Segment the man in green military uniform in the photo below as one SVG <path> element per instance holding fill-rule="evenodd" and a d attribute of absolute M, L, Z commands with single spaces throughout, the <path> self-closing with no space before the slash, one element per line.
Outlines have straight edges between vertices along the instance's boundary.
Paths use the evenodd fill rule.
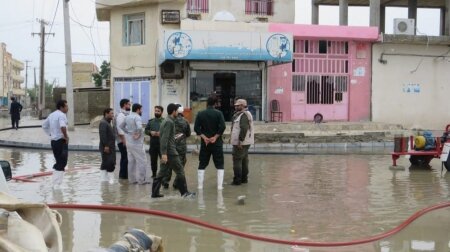
<path fill-rule="evenodd" d="M 174 121 L 175 125 L 175 141 L 176 149 L 179 155 L 181 162 L 184 168 L 187 161 L 186 156 L 187 148 L 186 139 L 191 136 L 191 131 L 189 123 L 183 116 L 184 108 L 179 104 L 177 104 L 178 108 L 178 114 Z M 171 181 L 172 170 L 170 170 L 167 177 L 163 179 L 163 187 L 167 189 L 169 185 L 170 179 Z M 176 182 L 175 180 L 172 187 L 176 188 Z"/>
<path fill-rule="evenodd" d="M 196 117 L 194 128 L 197 135 L 201 137 L 201 144 L 199 156 L 198 177 L 198 189 L 203 189 L 203 185 L 205 169 L 208 166 L 211 155 L 213 156 L 213 160 L 217 171 L 217 190 L 223 190 L 224 165 L 223 144 L 222 135 L 226 127 L 224 117 L 221 111 L 214 108 L 217 103 L 217 97 L 213 96 L 210 96 L 207 101 L 207 108 L 199 112 Z"/>
<path fill-rule="evenodd" d="M 182 197 L 191 197 L 196 194 L 188 191 L 183 166 L 180 160 L 178 153 L 176 149 L 175 140 L 175 123 L 174 121 L 178 114 L 177 110 L 178 106 L 172 103 L 167 106 L 167 112 L 169 116 L 161 123 L 160 132 L 160 149 L 162 154 L 161 159 L 160 169 L 155 178 L 153 182 L 152 188 L 152 192 L 151 197 L 153 198 L 164 197 L 160 193 L 160 189 L 162 182 L 163 178 L 166 177 L 171 168 L 176 174 L 175 182 L 180 193 Z"/>
<path fill-rule="evenodd" d="M 152 178 L 156 176 L 158 164 L 158 157 L 161 158 L 160 145 L 160 136 L 159 132 L 161 123 L 164 119 L 162 116 L 163 111 L 163 107 L 159 106 L 154 106 L 154 118 L 150 119 L 147 124 L 145 130 L 145 134 L 150 135 L 150 141 L 149 152 L 151 164 Z"/>

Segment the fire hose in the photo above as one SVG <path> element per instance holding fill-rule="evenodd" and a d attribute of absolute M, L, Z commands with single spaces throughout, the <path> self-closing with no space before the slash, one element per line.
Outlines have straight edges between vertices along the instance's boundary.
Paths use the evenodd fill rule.
<path fill-rule="evenodd" d="M 61 203 L 48 204 L 49 208 L 60 209 L 89 210 L 104 211 L 112 211 L 132 213 L 150 215 L 177 220 L 229 234 L 253 240 L 276 244 L 311 247 L 337 247 L 364 244 L 383 239 L 393 235 L 399 232 L 405 228 L 415 220 L 427 213 L 431 211 L 443 208 L 450 207 L 450 202 L 445 202 L 431 206 L 416 212 L 406 220 L 396 227 L 386 232 L 362 239 L 340 242 L 325 242 L 303 241 L 296 241 L 266 237 L 243 232 L 212 224 L 193 218 L 186 216 L 165 211 L 124 206 L 108 205 L 71 204 L 59 204 Z"/>

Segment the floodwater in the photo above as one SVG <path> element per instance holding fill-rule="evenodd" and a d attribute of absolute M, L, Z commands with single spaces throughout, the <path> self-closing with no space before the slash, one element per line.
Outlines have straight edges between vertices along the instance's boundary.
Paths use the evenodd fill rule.
<path fill-rule="evenodd" d="M 68 170 L 64 179 L 65 188 L 61 191 L 52 191 L 50 177 L 35 178 L 37 183 L 8 182 L 11 194 L 21 199 L 33 202 L 87 204 L 103 204 L 127 206 L 166 211 L 179 214 L 237 231 L 284 240 L 318 242 L 344 242 L 358 240 L 386 232 L 396 227 L 416 212 L 432 205 L 450 200 L 450 173 L 442 172 L 439 160 L 432 160 L 432 169 L 408 168 L 409 161 L 403 157 L 397 162 L 407 167 L 405 171 L 395 171 L 388 169 L 392 161 L 389 155 L 363 155 L 359 154 L 329 155 L 320 154 L 312 155 L 250 155 L 250 168 L 249 183 L 239 186 L 228 185 L 233 175 L 230 155 L 225 156 L 225 188 L 222 193 L 217 191 L 215 170 L 212 161 L 206 171 L 204 190 L 193 199 L 182 199 L 173 188 L 160 190 L 166 197 L 159 199 L 150 199 L 151 185 L 132 185 L 122 182 L 111 185 L 99 182 L 100 155 L 95 152 L 70 152 Z M 63 216 L 62 231 L 65 251 L 83 251 L 111 245 L 129 228 L 139 228 L 163 238 L 166 251 L 210 252 L 215 251 L 252 251 L 410 251 L 450 251 L 450 208 L 444 208 L 425 215 L 394 236 L 367 244 L 335 248 L 298 247 L 251 240 L 187 223 L 151 215 L 105 211 L 58 210 Z M 0 148 L 0 159 L 8 160 L 12 166 L 14 176 L 52 170 L 53 157 L 50 151 Z M 197 157 L 189 155 L 186 170 L 188 188 L 192 191 L 197 191 L 196 177 Z M 237 196 L 246 195 L 245 204 L 238 204 Z"/>

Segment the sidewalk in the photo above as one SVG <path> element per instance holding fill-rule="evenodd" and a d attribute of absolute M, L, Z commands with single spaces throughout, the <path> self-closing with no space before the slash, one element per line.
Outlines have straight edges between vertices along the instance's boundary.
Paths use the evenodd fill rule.
<path fill-rule="evenodd" d="M 385 148 L 392 149 L 394 136 L 398 134 L 410 135 L 410 131 L 403 129 L 401 125 L 388 124 L 368 122 L 357 123 L 343 122 L 334 122 L 318 124 L 308 123 L 272 123 L 256 122 L 254 126 L 255 134 L 255 145 L 251 148 L 250 152 L 299 152 L 306 149 L 331 148 Z M 24 148 L 47 149 L 51 149 L 49 138 L 40 127 L 43 121 L 30 117 L 26 117 L 21 120 L 21 126 L 18 130 L 6 129 L 0 130 L 0 146 L 20 147 Z M 97 151 L 99 139 L 98 132 L 98 128 L 87 125 L 75 126 L 74 130 L 69 132 L 70 141 L 69 146 L 69 150 L 88 151 Z M 195 134 L 188 139 L 188 150 L 198 149 L 199 141 Z M 228 122 L 224 137 L 224 148 L 225 152 L 230 152 L 232 147 L 228 144 L 230 125 Z M 148 145 L 148 136 L 146 140 Z"/>

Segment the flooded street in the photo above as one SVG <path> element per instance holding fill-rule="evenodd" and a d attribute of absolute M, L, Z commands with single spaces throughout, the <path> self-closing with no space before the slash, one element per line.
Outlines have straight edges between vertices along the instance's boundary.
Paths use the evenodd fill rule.
<path fill-rule="evenodd" d="M 251 155 L 249 183 L 238 187 L 229 185 L 233 175 L 230 155 L 226 155 L 225 180 L 227 184 L 222 193 L 217 193 L 215 168 L 211 165 L 206 169 L 205 188 L 195 199 L 188 200 L 180 198 L 178 192 L 171 188 L 160 190 L 166 197 L 159 199 L 150 199 L 151 185 L 128 185 L 125 181 L 111 185 L 99 182 L 99 154 L 95 152 L 69 152 L 69 169 L 64 179 L 65 188 L 60 192 L 51 190 L 51 177 L 34 178 L 38 183 L 9 182 L 11 193 L 21 199 L 34 202 L 92 204 L 109 204 L 167 211 L 187 216 L 235 230 L 280 239 L 326 242 L 355 240 L 385 232 L 397 226 L 417 211 L 440 202 L 448 201 L 450 197 L 450 174 L 444 172 L 441 176 L 439 160 L 432 160 L 433 169 L 407 169 L 403 171 L 393 171 L 388 169 L 392 159 L 387 155 Z M 67 251 L 86 251 L 92 248 L 108 246 L 120 238 L 122 233 L 129 228 L 139 228 L 163 237 L 168 251 L 295 251 L 290 246 L 256 242 L 189 224 L 154 216 L 115 212 L 106 212 L 59 210 L 63 217 L 62 229 L 64 245 Z M 53 157 L 50 151 L 1 148 L 0 159 L 10 161 L 15 176 L 52 170 Z M 196 180 L 197 156 L 188 155 L 186 174 L 189 190 L 196 191 Z M 381 251 L 372 246 L 363 246 L 354 251 Z M 237 205 L 237 196 L 246 195 L 245 205 Z M 400 164 L 407 166 L 409 162 L 402 157 Z M 449 222 L 450 216 L 447 211 L 445 220 Z"/>

